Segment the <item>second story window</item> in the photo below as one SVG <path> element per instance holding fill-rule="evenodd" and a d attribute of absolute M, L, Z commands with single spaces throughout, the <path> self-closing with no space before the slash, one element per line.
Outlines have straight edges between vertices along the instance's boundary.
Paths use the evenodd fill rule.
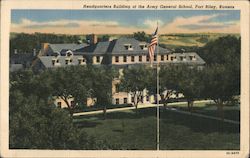
<path fill-rule="evenodd" d="M 142 56 L 139 56 L 139 61 L 142 62 Z"/>
<path fill-rule="evenodd" d="M 155 54 L 154 57 L 154 61 L 158 60 L 157 59 Z"/>
<path fill-rule="evenodd" d="M 131 56 L 131 62 L 134 62 L 135 61 L 135 57 L 133 56 Z"/>
<path fill-rule="evenodd" d="M 119 62 L 119 56 L 115 56 L 115 62 Z"/>
<path fill-rule="evenodd" d="M 127 62 L 127 56 L 123 56 L 123 62 Z"/>
<path fill-rule="evenodd" d="M 100 61 L 100 56 L 96 56 L 96 62 L 99 63 Z"/>
<path fill-rule="evenodd" d="M 146 59 L 148 62 L 150 58 L 149 59 L 149 55 L 148 56 L 147 54 Z"/>
<path fill-rule="evenodd" d="M 65 60 L 65 64 L 68 65 L 69 61 L 70 60 Z"/>
<path fill-rule="evenodd" d="M 164 55 L 161 55 L 161 61 L 164 61 Z"/>
<path fill-rule="evenodd" d="M 166 55 L 166 60 L 169 60 L 168 55 Z"/>

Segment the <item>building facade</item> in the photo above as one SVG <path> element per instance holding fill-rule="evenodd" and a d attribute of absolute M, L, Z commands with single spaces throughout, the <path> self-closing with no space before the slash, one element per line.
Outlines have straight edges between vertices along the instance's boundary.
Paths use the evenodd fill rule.
<path fill-rule="evenodd" d="M 33 69 L 38 70 L 38 71 L 43 69 L 52 68 L 63 67 L 73 65 L 79 65 L 83 66 L 88 64 L 97 65 L 107 65 L 117 67 L 121 70 L 125 67 L 129 67 L 130 65 L 143 64 L 150 64 L 148 52 L 148 47 L 149 43 L 139 41 L 133 38 L 122 37 L 120 38 L 107 41 L 98 42 L 96 35 L 92 35 L 91 39 L 90 44 L 56 44 L 44 43 L 42 48 L 38 55 L 36 61 L 32 64 Z M 195 52 L 188 52 L 174 53 L 169 49 L 158 46 L 157 49 L 158 54 L 154 56 L 154 62 L 158 61 L 160 65 L 161 64 L 186 64 L 190 66 L 196 66 L 202 68 L 205 63 L 203 59 Z M 131 104 L 135 100 L 140 98 L 133 98 L 130 93 L 122 92 L 118 92 L 115 87 L 119 83 L 119 79 L 115 79 L 112 83 L 112 94 L 113 92 L 112 100 L 113 104 Z M 147 90 L 144 90 L 145 97 L 141 98 L 143 104 L 155 103 L 156 96 L 147 96 Z M 56 100 L 56 106 L 61 101 Z M 92 103 L 88 105 L 93 105 L 95 103 L 91 102 Z"/>

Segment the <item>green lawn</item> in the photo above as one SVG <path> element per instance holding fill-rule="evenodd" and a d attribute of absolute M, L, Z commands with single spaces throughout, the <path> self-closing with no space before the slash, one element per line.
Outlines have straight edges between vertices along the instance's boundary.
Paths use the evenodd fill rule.
<path fill-rule="evenodd" d="M 193 112 L 196 113 L 207 115 L 211 116 L 220 117 L 219 112 L 218 114 L 217 108 L 214 104 L 208 103 L 210 104 L 204 103 L 195 103 L 193 108 Z M 240 106 L 236 105 L 234 106 L 224 106 L 224 118 L 236 121 L 240 121 Z M 188 111 L 187 104 L 185 103 L 186 104 L 172 105 L 168 105 L 171 107 L 177 108 L 181 110 Z"/>
<path fill-rule="evenodd" d="M 189 115 L 185 115 L 165 110 L 161 110 L 160 117 L 160 150 L 183 149 L 183 150 L 194 149 L 198 149 L 202 150 L 211 149 L 239 149 L 240 134 L 239 133 L 239 126 L 237 125 L 227 123 L 223 123 L 219 121 L 202 118 Z M 97 140 L 104 140 L 115 147 L 111 149 L 125 149 L 156 150 L 156 108 L 148 108 L 146 109 L 140 109 L 137 115 L 133 110 L 118 112 L 108 113 L 106 120 L 103 119 L 102 115 L 81 116 L 75 117 L 75 122 L 77 126 L 88 133 L 91 136 L 97 138 Z"/>

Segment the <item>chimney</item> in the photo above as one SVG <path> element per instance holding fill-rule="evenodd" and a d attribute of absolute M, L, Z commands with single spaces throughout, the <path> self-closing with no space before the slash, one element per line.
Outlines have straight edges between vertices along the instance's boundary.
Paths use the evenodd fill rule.
<path fill-rule="evenodd" d="M 41 51 L 44 56 L 46 54 L 49 47 L 49 43 L 42 43 Z"/>
<path fill-rule="evenodd" d="M 97 37 L 97 35 L 95 34 L 91 34 L 90 37 L 90 44 L 96 44 L 98 42 Z"/>

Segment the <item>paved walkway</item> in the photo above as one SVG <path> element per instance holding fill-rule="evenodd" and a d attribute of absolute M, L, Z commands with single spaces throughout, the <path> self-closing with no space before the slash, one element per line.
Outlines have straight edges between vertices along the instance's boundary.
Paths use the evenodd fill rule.
<path fill-rule="evenodd" d="M 221 121 L 221 118 L 212 116 L 204 115 L 205 114 L 192 113 L 185 111 L 174 108 L 168 107 L 165 109 L 167 110 L 183 114 L 186 114 L 199 117 L 207 118 L 215 120 L 217 120 Z M 96 111 L 84 112 L 74 113 L 73 116 L 84 116 L 88 115 L 99 114 L 103 113 L 103 110 L 98 110 Z M 107 109 L 106 113 L 121 111 L 132 110 L 136 108 L 134 107 L 125 107 L 123 108 Z M 154 107 L 156 107 L 156 104 L 139 104 L 138 107 L 138 109 Z M 226 119 L 224 119 L 224 122 L 235 124 L 240 124 L 240 122 L 232 120 Z M 199 101 L 195 101 L 194 103 L 208 103 L 212 101 L 210 100 L 203 100 Z M 186 102 L 177 102 L 173 103 L 169 103 L 168 105 L 175 105 L 186 104 Z M 159 106 L 163 106 L 163 104 L 159 104 Z"/>
<path fill-rule="evenodd" d="M 74 113 L 73 116 L 77 116 L 88 115 L 98 114 L 103 113 L 103 110 L 95 110 L 97 111 L 84 112 Z M 135 109 L 136 108 L 132 106 L 132 107 L 117 108 L 113 109 L 107 109 L 106 113 L 107 111 L 107 113 L 112 112 L 123 111 Z M 153 107 L 157 107 L 157 105 L 155 104 L 138 104 L 138 109 L 147 108 Z M 173 103 L 168 103 L 168 105 L 173 105 L 186 104 L 186 102 L 177 102 Z M 200 101 L 196 101 L 193 103 L 207 103 L 211 101 L 209 100 L 204 100 Z M 159 104 L 159 106 L 163 106 L 163 104 Z"/>

